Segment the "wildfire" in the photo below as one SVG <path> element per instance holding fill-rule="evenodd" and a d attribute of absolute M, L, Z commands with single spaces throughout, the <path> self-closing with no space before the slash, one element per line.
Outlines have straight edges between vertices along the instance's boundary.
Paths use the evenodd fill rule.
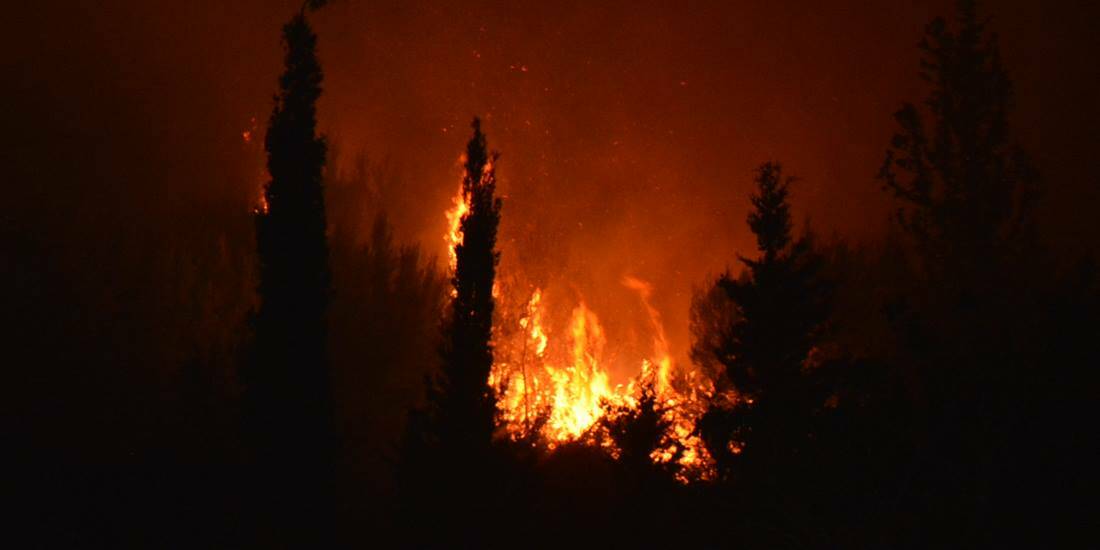
<path fill-rule="evenodd" d="M 489 384 L 497 389 L 501 428 L 506 435 L 515 438 L 535 436 L 551 449 L 563 443 L 587 438 L 615 452 L 606 434 L 600 433 L 600 421 L 613 409 L 638 407 L 643 381 L 650 381 L 659 405 L 669 427 L 660 447 L 650 456 L 655 463 L 677 462 L 681 481 L 710 477 L 711 461 L 700 438 L 693 434 L 696 419 L 706 410 L 703 399 L 711 388 L 695 371 L 685 373 L 677 380 L 659 312 L 648 302 L 651 287 L 640 279 L 626 278 L 624 285 L 639 292 L 653 327 L 653 357 L 641 358 L 639 375 L 625 384 L 613 384 L 606 363 L 607 338 L 598 316 L 582 300 L 572 311 L 559 339 L 555 340 L 545 324 L 546 304 L 543 290 L 536 288 L 524 306 L 513 339 L 519 341 L 497 342 L 501 353 L 494 365 Z"/>
<path fill-rule="evenodd" d="M 617 453 L 608 435 L 600 432 L 601 422 L 611 410 L 636 409 L 644 383 L 650 384 L 668 427 L 660 446 L 650 456 L 655 463 L 676 463 L 680 481 L 708 478 L 711 474 L 712 462 L 694 428 L 697 419 L 705 410 L 705 398 L 712 389 L 706 379 L 694 371 L 678 371 L 673 363 L 660 312 L 651 304 L 652 286 L 646 281 L 628 276 L 621 281 L 624 286 L 636 292 L 646 312 L 653 336 L 651 355 L 638 358 L 639 374 L 626 384 L 613 384 L 604 354 L 608 343 L 605 331 L 596 313 L 581 299 L 573 307 L 566 323 L 555 332 L 549 325 L 546 296 L 541 288 L 534 288 L 526 299 L 495 282 L 492 291 L 494 298 L 517 305 L 519 316 L 512 326 L 498 326 L 494 331 L 494 363 L 487 384 L 497 392 L 499 428 L 504 436 L 515 439 L 534 438 L 551 450 L 562 443 L 586 439 Z M 463 242 L 462 222 L 471 210 L 470 197 L 461 185 L 445 215 L 448 227 L 443 239 L 447 242 L 451 272 L 457 268 L 457 246 Z M 492 166 L 487 165 L 483 177 L 490 172 Z"/>
<path fill-rule="evenodd" d="M 623 285 L 638 292 L 639 296 L 648 315 L 655 334 L 654 341 L 654 352 L 657 359 L 656 388 L 658 395 L 671 389 L 670 383 L 671 367 L 671 360 L 668 344 L 660 314 L 650 303 L 650 299 L 652 292 L 652 286 L 646 282 L 631 276 L 626 276 L 623 280 Z"/>
<path fill-rule="evenodd" d="M 570 325 L 570 335 L 572 339 L 571 354 L 572 363 L 563 367 L 543 366 L 552 383 L 552 406 L 546 427 L 547 433 L 554 441 L 565 441 L 580 438 L 603 414 L 601 405 L 603 401 L 617 401 L 622 397 L 610 388 L 608 373 L 602 367 L 600 361 L 606 341 L 603 330 L 596 315 L 582 302 L 573 310 Z"/>
<path fill-rule="evenodd" d="M 445 214 L 447 221 L 447 233 L 443 236 L 448 245 L 449 261 L 449 265 L 452 272 L 457 268 L 457 259 L 456 248 L 462 241 L 462 231 L 461 226 L 462 220 L 470 210 L 470 206 L 466 195 L 460 183 L 458 191 L 452 200 L 452 207 Z"/>
<path fill-rule="evenodd" d="M 464 218 L 471 210 L 470 202 L 471 198 L 466 192 L 464 186 L 461 182 L 458 189 L 452 200 L 452 207 L 445 212 L 447 223 L 447 231 L 444 235 L 444 239 L 448 246 L 449 264 L 450 269 L 453 273 L 457 266 L 457 246 L 462 243 L 463 236 L 462 231 L 462 223 Z M 483 181 L 491 176 L 493 169 L 493 159 L 489 157 L 482 170 L 481 177 Z M 467 157 L 463 153 L 458 160 L 459 165 L 464 165 Z M 496 298 L 498 290 L 494 285 L 493 294 Z"/>

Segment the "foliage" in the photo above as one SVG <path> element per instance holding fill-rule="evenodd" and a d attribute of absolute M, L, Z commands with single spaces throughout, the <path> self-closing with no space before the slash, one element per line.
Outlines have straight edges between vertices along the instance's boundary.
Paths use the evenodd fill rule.
<path fill-rule="evenodd" d="M 329 301 L 330 273 L 322 173 L 325 162 L 326 142 L 316 135 L 316 102 L 321 93 L 322 71 L 315 52 L 316 36 L 301 13 L 283 27 L 284 68 L 265 140 L 270 178 L 264 189 L 267 208 L 256 215 L 256 234 L 259 265 L 259 308 L 253 320 L 255 334 L 251 357 L 245 371 L 245 420 L 256 466 L 253 489 L 257 494 L 257 512 L 264 516 L 262 521 L 294 540 L 323 540 L 329 530 L 322 525 L 331 520 L 332 507 L 331 496 L 335 446 L 327 341 L 327 313 Z M 295 476 L 284 476 L 287 471 L 297 472 Z"/>
<path fill-rule="evenodd" d="M 978 16 L 974 0 L 960 1 L 954 31 L 943 18 L 937 18 L 927 25 L 921 44 L 921 77 L 933 87 L 922 111 L 908 102 L 894 115 L 900 129 L 894 136 L 878 178 L 899 202 L 897 219 L 916 244 L 928 270 L 940 281 L 952 280 L 971 285 L 986 273 L 970 273 L 983 266 L 996 271 L 1003 256 L 1028 244 L 1033 226 L 1033 206 L 1038 194 L 1037 175 L 1024 151 L 1011 141 L 1008 122 L 1014 91 L 1002 63 L 996 36 L 987 31 L 987 22 Z"/>
<path fill-rule="evenodd" d="M 737 392 L 735 403 L 716 402 L 701 420 L 699 428 L 710 451 L 727 475 L 735 452 L 754 458 L 757 464 L 770 463 L 773 467 L 786 462 L 804 443 L 808 428 L 806 423 L 825 398 L 811 390 L 813 371 L 807 360 L 828 316 L 828 286 L 820 279 L 821 259 L 813 252 L 811 237 L 792 240 L 787 186 L 794 180 L 784 177 L 778 163 L 764 163 L 756 175 L 757 192 L 751 197 L 754 208 L 748 216 L 748 224 L 756 236 L 760 255 L 754 259 L 740 258 L 748 268 L 741 278 L 735 280 L 727 273 L 715 283 L 735 309 L 735 314 L 725 316 L 732 324 L 724 326 L 697 327 L 696 356 L 710 354 L 725 366 L 725 375 Z"/>

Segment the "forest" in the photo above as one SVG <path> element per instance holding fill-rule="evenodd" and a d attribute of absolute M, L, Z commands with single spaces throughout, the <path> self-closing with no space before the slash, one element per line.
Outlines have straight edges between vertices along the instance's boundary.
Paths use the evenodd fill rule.
<path fill-rule="evenodd" d="M 20 529 L 31 547 L 90 548 L 589 548 L 799 548 L 1086 547 L 1094 524 L 1088 375 L 1100 365 L 1100 291 L 1094 125 L 1100 122 L 1088 24 L 1069 7 L 1038 21 L 1013 20 L 1009 4 L 960 0 L 913 8 L 894 25 L 890 7 L 768 19 L 748 65 L 712 48 L 743 39 L 717 22 L 755 17 L 715 4 L 662 18 L 668 4 L 588 6 L 349 6 L 353 0 L 289 0 L 256 7 L 268 15 L 236 30 L 246 7 L 177 6 L 155 18 L 138 6 L 94 15 L 57 6 L 25 20 L 45 38 L 9 72 L 4 215 L 0 213 L 0 272 L 9 381 L 5 424 Z M 897 38 L 892 42 L 819 29 L 831 18 Z M 183 37 L 207 27 L 214 52 Z M 775 37 L 770 26 L 813 31 L 804 38 Z M 1050 47 L 1018 54 L 1017 39 Z M 814 63 L 814 48 L 828 51 L 832 65 Z M 348 77 L 362 62 L 377 78 Z M 429 104 L 447 116 L 408 114 Z M 69 52 L 66 35 L 86 52 Z"/>

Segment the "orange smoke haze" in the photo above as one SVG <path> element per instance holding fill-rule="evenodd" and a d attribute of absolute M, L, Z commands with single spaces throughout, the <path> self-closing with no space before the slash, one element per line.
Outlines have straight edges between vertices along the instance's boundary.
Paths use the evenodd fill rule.
<path fill-rule="evenodd" d="M 443 211 L 451 207 L 456 180 L 455 155 L 464 147 L 471 115 L 482 116 L 491 148 L 501 151 L 498 190 L 505 199 L 499 243 L 502 254 L 501 277 L 521 276 L 534 286 L 573 294 L 599 315 L 611 346 L 649 347 L 652 310 L 662 318 L 669 352 L 676 363 L 686 362 L 689 339 L 687 317 L 691 287 L 729 267 L 739 269 L 735 254 L 753 254 L 754 243 L 744 223 L 753 167 L 767 159 L 781 160 L 801 181 L 792 189 L 796 221 L 810 219 L 819 233 L 861 237 L 881 232 L 889 204 L 873 177 L 894 126 L 890 116 L 903 99 L 920 97 L 915 43 L 924 21 L 947 10 L 949 2 L 868 6 L 864 2 L 820 8 L 715 4 L 688 10 L 669 10 L 659 2 L 576 3 L 401 7 L 339 2 L 317 18 L 327 77 L 321 120 L 345 154 L 364 149 L 375 161 L 388 161 L 402 181 L 386 206 L 401 238 L 419 240 L 445 256 Z M 647 305 L 622 280 L 633 276 L 652 285 Z M 1027 57 L 1028 50 L 1008 44 L 1006 54 Z M 997 16 L 1013 22 L 1023 14 L 1005 13 Z"/>
<path fill-rule="evenodd" d="M 499 238 L 502 289 L 511 287 L 517 312 L 541 288 L 548 349 L 569 345 L 568 326 L 579 304 L 598 317 L 610 385 L 625 383 L 665 345 L 672 365 L 688 365 L 688 307 L 692 286 L 736 263 L 736 253 L 752 254 L 754 243 L 744 223 L 753 167 L 774 158 L 802 180 L 792 188 L 795 221 L 811 218 L 819 233 L 859 238 L 878 236 L 888 211 L 887 198 L 873 178 L 894 127 L 891 115 L 903 100 L 922 98 L 916 45 L 926 20 L 949 11 L 949 2 L 703 2 L 686 5 L 657 2 L 373 2 L 345 0 L 312 15 L 326 78 L 318 114 L 337 156 L 332 169 L 349 170 L 360 150 L 393 175 L 381 198 L 399 242 L 419 241 L 445 264 L 447 219 L 460 173 L 454 160 L 466 143 L 471 116 L 480 115 L 491 147 L 500 151 L 498 192 L 505 198 Z M 164 278 L 144 270 L 179 271 L 147 262 L 154 252 L 214 249 L 230 223 L 235 234 L 248 234 L 262 179 L 262 136 L 280 68 L 279 28 L 302 2 L 286 0 L 119 2 L 29 2 L 12 6 L 4 96 L 11 207 L 0 222 L 5 234 L 26 235 L 56 258 L 54 272 L 81 274 L 56 284 L 87 300 L 88 326 L 102 327 L 127 284 L 149 284 L 148 296 L 159 296 Z M 1018 94 L 1016 128 L 1048 181 L 1065 190 L 1048 197 L 1050 241 L 1090 234 L 1100 197 L 1094 174 L 1081 174 L 1081 159 L 1092 159 L 1100 86 L 1080 76 L 1094 65 L 1096 4 L 1010 0 L 989 5 Z M 170 315 L 148 297 L 150 315 Z M 244 249 L 224 253 L 227 258 L 245 258 Z"/>
<path fill-rule="evenodd" d="M 736 263 L 735 254 L 753 251 L 744 220 L 753 166 L 777 158 L 803 180 L 792 190 L 796 220 L 809 217 L 820 231 L 857 237 L 878 234 L 889 204 L 873 178 L 894 125 L 890 117 L 902 100 L 920 98 L 916 44 L 924 22 L 950 8 L 944 0 L 918 5 L 910 2 L 752 3 L 707 2 L 672 8 L 665 2 L 335 2 L 314 16 L 326 81 L 319 109 L 322 124 L 346 169 L 359 150 L 389 167 L 401 183 L 384 200 L 400 241 L 418 240 L 444 256 L 442 211 L 450 207 L 456 182 L 454 160 L 464 145 L 471 116 L 482 116 L 491 147 L 501 151 L 499 192 L 505 197 L 501 234 L 504 274 L 521 270 L 545 288 L 555 279 L 567 280 L 607 322 L 608 339 L 618 341 L 632 330 L 611 319 L 647 320 L 647 313 L 621 279 L 632 275 L 653 285 L 651 304 L 662 314 L 671 354 L 683 361 L 687 344 L 687 307 L 691 285 Z M 17 96 L 7 103 L 27 147 L 63 153 L 61 161 L 23 157 L 15 179 L 43 178 L 40 164 L 81 167 L 73 188 L 27 185 L 27 218 L 39 223 L 70 211 L 118 211 L 119 226 L 153 224 L 213 208 L 250 209 L 256 204 L 254 166 L 241 162 L 241 133 L 260 121 L 250 139 L 262 136 L 279 67 L 278 28 L 301 2 L 248 0 L 240 2 L 37 3 L 32 13 L 14 13 L 29 50 L 8 73 Z M 1018 92 L 1020 132 L 1050 180 L 1079 181 L 1082 192 L 1056 205 L 1058 230 L 1073 236 L 1089 226 L 1098 191 L 1062 161 L 1082 157 L 1090 120 L 1096 120 L 1096 82 L 1067 82 L 1088 62 L 1089 18 L 1050 3 L 1019 0 L 991 6 Z M 107 184 L 82 185 L 88 173 L 101 175 Z"/>

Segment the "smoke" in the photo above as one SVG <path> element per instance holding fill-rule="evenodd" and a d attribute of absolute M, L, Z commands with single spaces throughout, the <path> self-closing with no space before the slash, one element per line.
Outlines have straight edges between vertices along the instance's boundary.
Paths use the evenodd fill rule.
<path fill-rule="evenodd" d="M 795 220 L 811 217 L 819 232 L 862 238 L 877 236 L 889 207 L 873 178 L 893 126 L 890 116 L 903 99 L 921 98 L 915 43 L 931 14 L 947 12 L 946 0 L 919 7 L 907 2 L 758 5 L 713 2 L 678 11 L 656 2 L 555 3 L 337 2 L 314 14 L 326 77 L 320 108 L 322 127 L 346 153 L 333 169 L 348 168 L 360 150 L 398 176 L 384 199 L 398 242 L 420 241 L 427 252 L 444 255 L 445 212 L 458 181 L 457 160 L 471 116 L 482 115 L 491 147 L 500 151 L 500 190 L 505 199 L 500 238 L 503 276 L 522 276 L 571 308 L 581 296 L 606 326 L 607 339 L 650 346 L 648 312 L 622 278 L 630 275 L 653 285 L 649 303 L 661 314 L 675 360 L 687 361 L 690 287 L 731 266 L 754 245 L 744 223 L 753 166 L 773 158 L 802 179 L 792 188 Z M 164 349 L 182 347 L 170 334 L 188 296 L 182 264 L 202 278 L 226 257 L 246 257 L 256 189 L 256 158 L 241 145 L 241 132 L 267 120 L 280 59 L 278 28 L 302 3 L 281 1 L 155 3 L 124 0 L 106 3 L 32 2 L 12 7 L 4 47 L 3 129 L 4 203 L 0 224 L 8 285 L 8 324 L 23 325 L 24 335 L 57 333 L 53 341 L 78 341 L 110 370 L 125 362 L 125 372 L 101 380 L 168 387 L 171 376 L 158 380 Z M 1098 96 L 1097 83 L 1079 78 L 1096 36 L 1087 30 L 1089 6 L 1064 7 L 1020 0 L 993 6 L 1020 98 L 1019 132 L 1034 150 L 1047 179 L 1060 184 L 1055 230 L 1069 236 L 1090 225 L 1098 200 L 1094 176 L 1080 176 L 1078 159 L 1091 158 L 1085 134 L 1100 115 L 1081 100 Z M 237 281 L 225 289 L 247 304 L 249 284 Z M 236 326 L 236 314 L 221 316 L 225 332 Z M 67 379 L 59 372 L 47 385 Z"/>

